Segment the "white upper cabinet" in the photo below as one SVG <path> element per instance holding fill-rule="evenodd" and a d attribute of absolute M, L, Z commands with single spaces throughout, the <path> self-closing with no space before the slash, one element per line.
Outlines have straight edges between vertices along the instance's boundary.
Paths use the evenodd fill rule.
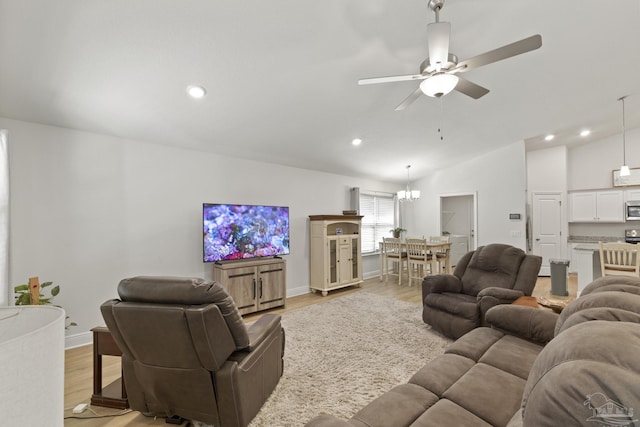
<path fill-rule="evenodd" d="M 638 188 L 634 188 L 636 189 L 631 189 L 625 190 L 625 201 L 640 201 L 640 189 Z"/>
<path fill-rule="evenodd" d="M 611 190 L 607 191 L 596 191 L 574 192 L 569 194 L 569 222 L 607 222 L 611 223 L 624 222 L 624 200 L 625 196 L 622 190 Z"/>

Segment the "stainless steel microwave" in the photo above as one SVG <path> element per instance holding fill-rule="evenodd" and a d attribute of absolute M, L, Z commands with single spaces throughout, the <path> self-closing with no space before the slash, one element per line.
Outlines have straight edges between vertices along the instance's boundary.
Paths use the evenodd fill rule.
<path fill-rule="evenodd" d="M 627 201 L 625 207 L 626 219 L 627 221 L 636 220 L 640 221 L 640 201 Z"/>

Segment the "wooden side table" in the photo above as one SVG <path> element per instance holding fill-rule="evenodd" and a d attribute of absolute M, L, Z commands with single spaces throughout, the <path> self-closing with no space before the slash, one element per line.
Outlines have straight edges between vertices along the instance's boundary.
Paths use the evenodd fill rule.
<path fill-rule="evenodd" d="M 91 329 L 93 336 L 94 379 L 93 394 L 91 398 L 91 404 L 94 405 L 120 409 L 125 409 L 129 407 L 125 386 L 122 375 L 119 379 L 110 384 L 103 389 L 102 384 L 102 355 L 119 356 L 123 354 L 115 342 L 107 327 L 102 326 Z"/>
<path fill-rule="evenodd" d="M 539 299 L 535 297 L 531 296 L 522 296 L 515 300 L 511 305 L 516 305 L 527 306 L 535 308 L 540 308 L 549 309 L 559 314 L 570 301 L 562 301 L 554 302 L 550 301 L 543 297 Z"/>
<path fill-rule="evenodd" d="M 522 296 L 515 300 L 512 304 L 514 305 L 518 305 L 531 307 L 536 308 L 540 308 L 540 306 L 538 303 L 536 298 L 532 296 Z"/>

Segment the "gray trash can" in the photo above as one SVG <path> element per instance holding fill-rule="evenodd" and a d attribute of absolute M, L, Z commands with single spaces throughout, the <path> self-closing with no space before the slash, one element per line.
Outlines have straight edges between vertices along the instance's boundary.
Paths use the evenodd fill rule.
<path fill-rule="evenodd" d="M 550 259 L 551 289 L 551 294 L 561 296 L 568 296 L 567 283 L 568 268 L 569 264 L 569 260 L 559 259 Z"/>

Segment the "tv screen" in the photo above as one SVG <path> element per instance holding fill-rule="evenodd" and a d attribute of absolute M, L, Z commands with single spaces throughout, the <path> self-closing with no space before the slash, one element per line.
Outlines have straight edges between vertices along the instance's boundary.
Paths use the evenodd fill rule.
<path fill-rule="evenodd" d="M 289 207 L 227 204 L 205 204 L 203 206 L 203 262 L 213 262 L 261 257 L 265 257 L 289 254 Z"/>

